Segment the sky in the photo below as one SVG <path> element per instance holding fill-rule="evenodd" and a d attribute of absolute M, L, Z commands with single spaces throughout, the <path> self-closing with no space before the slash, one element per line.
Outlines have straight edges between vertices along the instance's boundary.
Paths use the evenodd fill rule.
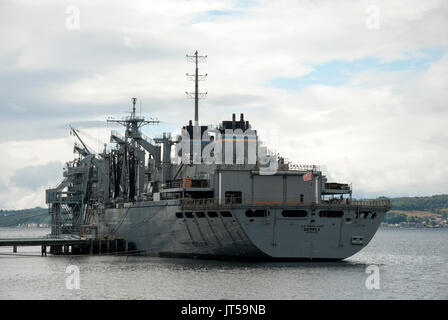
<path fill-rule="evenodd" d="M 73 159 L 73 136 L 69 136 L 69 125 L 76 127 L 89 146 L 98 152 L 109 139 L 108 132 L 118 129 L 105 122 L 108 117 L 120 117 L 130 111 L 132 97 L 138 97 L 137 106 L 143 115 L 159 119 L 160 125 L 145 128 L 144 133 L 149 136 L 177 130 L 194 117 L 194 102 L 184 94 L 195 86 L 184 74 L 194 72 L 194 67 L 184 56 L 197 50 L 207 56 L 206 62 L 200 64 L 200 73 L 208 73 L 207 80 L 199 83 L 201 90 L 208 92 L 207 98 L 200 101 L 199 116 L 201 124 L 214 124 L 231 119 L 231 113 L 243 113 L 256 129 L 279 132 L 269 146 L 293 163 L 319 165 L 330 181 L 352 183 L 355 197 L 402 196 L 421 196 L 448 193 L 448 53 L 448 2 L 432 0 L 385 1 L 339 0 L 222 1 L 212 0 L 124 1 L 0 0 L 0 209 L 18 209 L 45 205 L 45 190 L 61 181 L 63 163 Z"/>

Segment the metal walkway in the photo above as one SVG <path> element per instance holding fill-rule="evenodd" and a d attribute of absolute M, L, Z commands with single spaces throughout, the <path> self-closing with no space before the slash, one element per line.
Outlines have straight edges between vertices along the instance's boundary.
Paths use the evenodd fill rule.
<path fill-rule="evenodd" d="M 91 240 L 83 239 L 68 239 L 46 238 L 8 238 L 4 239 L 0 239 L 0 246 L 29 246 L 48 245 L 46 246 L 55 245 L 63 245 L 84 244 L 88 244 Z"/>
<path fill-rule="evenodd" d="M 83 239 L 49 238 L 5 238 L 0 240 L 0 247 L 5 246 L 13 247 L 13 252 L 16 253 L 18 246 L 41 246 L 41 256 L 47 256 L 47 246 L 50 246 L 50 253 L 55 254 L 74 254 L 83 253 L 92 254 L 128 252 L 128 242 L 122 239 Z"/>

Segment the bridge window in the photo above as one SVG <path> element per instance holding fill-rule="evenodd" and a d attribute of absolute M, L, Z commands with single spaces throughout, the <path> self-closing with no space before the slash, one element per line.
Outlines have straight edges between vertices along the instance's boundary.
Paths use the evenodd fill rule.
<path fill-rule="evenodd" d="M 194 218 L 193 213 L 191 212 L 185 212 L 185 216 L 188 218 Z"/>
<path fill-rule="evenodd" d="M 324 211 L 320 211 L 319 216 L 322 217 L 335 218 L 339 218 L 343 216 L 344 214 L 344 212 L 343 211 L 331 210 L 322 210 Z"/>
<path fill-rule="evenodd" d="M 360 216 L 362 216 L 360 217 L 364 219 L 368 218 L 369 214 L 372 214 L 373 216 L 373 212 L 371 211 L 361 211 Z"/>
<path fill-rule="evenodd" d="M 232 215 L 230 211 L 221 211 L 220 213 L 222 217 L 232 217 Z"/>
<path fill-rule="evenodd" d="M 218 213 L 214 211 L 209 211 L 208 214 L 209 217 L 213 218 L 218 217 Z"/>
<path fill-rule="evenodd" d="M 308 213 L 306 210 L 283 210 L 282 212 L 282 216 L 285 217 L 306 217 Z"/>
<path fill-rule="evenodd" d="M 265 217 L 266 215 L 266 210 L 262 209 L 252 210 L 249 209 L 248 211 L 247 209 L 245 213 L 247 217 Z"/>
<path fill-rule="evenodd" d="M 181 212 L 176 212 L 176 217 L 179 218 L 183 218 L 183 213 Z"/>
<path fill-rule="evenodd" d="M 196 212 L 196 217 L 200 218 L 204 218 L 205 217 L 205 213 L 203 212 Z"/>
<path fill-rule="evenodd" d="M 242 203 L 242 192 L 240 191 L 226 191 L 225 194 L 225 199 L 226 203 Z"/>

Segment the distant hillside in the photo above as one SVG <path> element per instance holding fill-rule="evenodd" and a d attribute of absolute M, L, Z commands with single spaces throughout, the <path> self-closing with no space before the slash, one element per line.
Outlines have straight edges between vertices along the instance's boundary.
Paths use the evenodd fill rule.
<path fill-rule="evenodd" d="M 442 214 L 448 212 L 448 195 L 433 195 L 435 196 L 421 197 L 409 197 L 391 198 L 392 210 L 415 211 L 427 211 Z"/>
<path fill-rule="evenodd" d="M 418 217 L 418 218 L 433 217 L 437 217 L 441 215 L 439 214 L 427 211 L 414 211 L 396 210 L 391 210 L 387 213 L 393 214 L 397 214 L 398 215 L 403 214 L 407 216 Z"/>
<path fill-rule="evenodd" d="M 438 218 L 447 219 L 448 207 L 448 195 L 433 195 L 435 196 L 421 197 L 408 197 L 390 198 L 392 207 L 390 211 L 386 215 L 382 221 L 391 224 L 398 224 L 404 222 L 417 222 L 430 221 Z"/>
<path fill-rule="evenodd" d="M 51 220 L 47 209 L 37 207 L 32 209 L 14 210 L 0 210 L 0 227 L 15 227 L 20 225 L 32 223 L 43 224 L 50 224 Z"/>

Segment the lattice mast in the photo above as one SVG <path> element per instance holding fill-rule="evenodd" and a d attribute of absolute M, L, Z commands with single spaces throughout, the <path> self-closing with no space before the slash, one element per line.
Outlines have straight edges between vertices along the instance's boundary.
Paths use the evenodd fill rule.
<path fill-rule="evenodd" d="M 202 56 L 198 55 L 198 51 L 197 51 L 192 55 L 186 55 L 187 59 L 187 61 L 196 63 L 195 64 L 195 74 L 193 75 L 186 73 L 187 77 L 191 80 L 193 80 L 194 78 L 195 84 L 195 91 L 194 93 L 186 92 L 186 93 L 189 97 L 193 97 L 194 95 L 195 103 L 195 112 L 194 125 L 197 126 L 199 125 L 198 118 L 198 110 L 199 100 L 200 98 L 204 98 L 207 94 L 207 92 L 203 93 L 199 92 L 199 88 L 198 82 L 204 80 L 207 76 L 207 74 L 201 76 L 198 72 L 198 63 L 200 62 L 204 62 L 207 57 L 206 55 Z"/>

